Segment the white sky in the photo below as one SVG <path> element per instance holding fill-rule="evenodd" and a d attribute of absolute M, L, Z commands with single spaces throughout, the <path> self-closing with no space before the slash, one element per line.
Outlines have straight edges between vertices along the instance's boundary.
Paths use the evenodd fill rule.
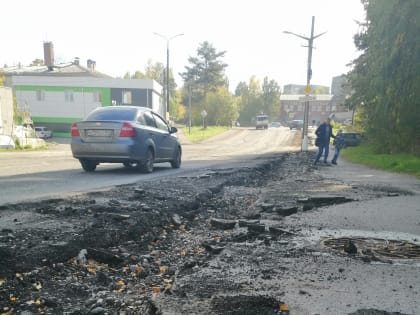
<path fill-rule="evenodd" d="M 127 71 L 133 73 L 137 70 L 143 71 L 149 59 L 166 64 L 166 40 L 153 34 L 156 32 L 168 37 L 181 33 L 185 34 L 170 41 L 170 66 L 176 74 L 184 71 L 189 56 L 195 56 L 200 43 L 208 41 L 219 51 L 226 51 L 224 61 L 229 65 L 226 72 L 230 82 L 230 91 L 234 90 L 240 81 L 248 82 L 254 74 L 261 82 L 265 76 L 276 81 L 282 86 L 289 83 L 306 84 L 307 52 L 306 41 L 295 36 L 284 34 L 285 30 L 309 37 L 312 16 L 315 16 L 315 35 L 328 32 L 315 40 L 312 63 L 313 75 L 311 83 L 330 86 L 332 77 L 349 71 L 347 64 L 358 55 L 353 42 L 353 35 L 359 30 L 355 20 L 363 22 L 365 14 L 360 0 L 162 0 L 121 0 L 117 1 L 81 0 L 2 0 L 0 4 L 1 38 L 0 65 L 30 64 L 35 58 L 43 58 L 43 41 L 53 41 L 56 62 L 68 62 L 79 56 L 82 65 L 86 66 L 86 59 L 96 60 L 96 69 L 109 75 L 122 77 Z M 176 75 L 178 85 L 182 84 L 180 77 Z"/>

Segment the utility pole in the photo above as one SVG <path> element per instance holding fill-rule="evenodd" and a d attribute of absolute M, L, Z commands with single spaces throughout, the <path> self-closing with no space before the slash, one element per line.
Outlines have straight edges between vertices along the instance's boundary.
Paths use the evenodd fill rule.
<path fill-rule="evenodd" d="M 170 97 L 169 78 L 169 44 L 171 40 L 177 37 L 185 35 L 182 33 L 178 34 L 171 37 L 167 37 L 161 34 L 155 32 L 154 34 L 166 40 L 166 66 L 166 106 L 167 118 L 169 121 L 170 101 Z"/>
<path fill-rule="evenodd" d="M 192 92 L 191 83 L 188 84 L 189 98 L 189 134 L 191 134 L 192 115 L 192 108 L 191 104 Z"/>
<path fill-rule="evenodd" d="M 326 33 L 326 32 L 314 36 L 314 30 L 315 16 L 312 16 L 311 35 L 309 38 L 298 34 L 292 33 L 294 32 L 285 31 L 282 33 L 293 35 L 308 41 L 308 52 L 307 73 L 307 77 L 305 91 L 305 95 L 304 118 L 304 122 L 302 134 L 302 140 L 301 151 L 308 151 L 308 131 L 309 109 L 309 103 L 311 90 L 310 83 L 312 75 L 311 62 L 312 64 L 312 57 L 313 41 L 317 38 Z"/>

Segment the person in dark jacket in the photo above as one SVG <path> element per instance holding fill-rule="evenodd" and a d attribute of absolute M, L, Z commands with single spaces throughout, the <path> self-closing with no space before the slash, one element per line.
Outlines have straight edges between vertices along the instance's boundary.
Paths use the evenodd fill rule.
<path fill-rule="evenodd" d="M 317 137 L 318 152 L 315 159 L 314 164 L 315 165 L 318 163 L 323 153 L 324 153 L 324 164 L 328 164 L 327 160 L 329 152 L 329 148 L 330 140 L 331 137 L 335 138 L 335 137 L 332 133 L 331 119 L 327 117 L 327 120 L 323 123 L 316 129 L 315 133 Z"/>
<path fill-rule="evenodd" d="M 343 136 L 342 135 L 342 129 L 339 129 L 339 130 L 336 135 L 334 140 L 333 143 L 335 147 L 335 150 L 333 158 L 331 162 L 333 163 L 331 164 L 337 165 L 337 160 L 340 153 L 340 151 L 345 145 L 345 140 Z"/>

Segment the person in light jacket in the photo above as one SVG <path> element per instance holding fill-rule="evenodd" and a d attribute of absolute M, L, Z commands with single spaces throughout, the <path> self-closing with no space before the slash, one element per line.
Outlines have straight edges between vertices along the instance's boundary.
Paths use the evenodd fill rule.
<path fill-rule="evenodd" d="M 335 146 L 335 150 L 332 161 L 331 162 L 332 164 L 337 165 L 337 160 L 339 156 L 340 152 L 340 151 L 345 145 L 345 140 L 342 134 L 342 129 L 339 129 L 337 133 L 333 142 L 334 146 Z"/>

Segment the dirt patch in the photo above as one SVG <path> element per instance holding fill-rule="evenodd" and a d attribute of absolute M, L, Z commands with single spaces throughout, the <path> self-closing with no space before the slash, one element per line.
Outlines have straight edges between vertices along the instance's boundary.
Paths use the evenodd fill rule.
<path fill-rule="evenodd" d="M 289 215 L 300 215 L 335 203 L 365 200 L 389 195 L 388 191 L 361 186 L 353 187 L 337 181 L 325 180 L 312 169 L 313 153 L 287 153 L 263 160 L 254 167 L 235 169 L 217 169 L 205 172 L 199 176 L 171 178 L 121 186 L 105 192 L 90 193 L 76 198 L 47 200 L 41 202 L 7 205 L 0 210 L 0 221 L 9 220 L 7 225 L 0 225 L 0 293 L 1 313 L 10 314 L 164 314 L 272 314 L 278 311 L 283 296 L 282 279 L 293 268 L 279 259 L 300 259 L 307 256 L 312 250 L 293 244 L 292 237 L 300 231 L 292 225 L 284 225 L 283 218 Z"/>

